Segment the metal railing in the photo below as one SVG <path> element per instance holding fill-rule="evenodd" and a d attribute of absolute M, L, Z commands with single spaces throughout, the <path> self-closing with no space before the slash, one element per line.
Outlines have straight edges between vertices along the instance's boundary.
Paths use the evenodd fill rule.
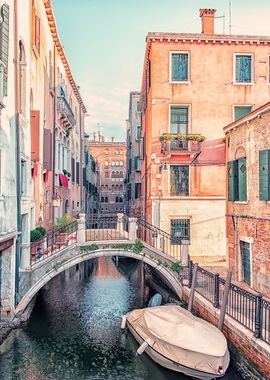
<path fill-rule="evenodd" d="M 249 330 L 253 332 L 254 336 L 261 339 L 270 344 L 270 302 L 257 293 L 246 290 L 233 283 L 231 283 L 226 313 L 231 317 Z M 225 284 L 225 280 L 221 278 L 218 273 L 214 274 L 198 266 L 196 286 L 196 291 L 211 303 L 214 307 L 218 308 L 222 303 Z M 191 287 L 193 275 L 194 263 L 190 260 L 188 271 L 188 287 Z"/>
<path fill-rule="evenodd" d="M 105 216 L 94 214 L 86 219 L 86 241 L 99 241 L 114 240 L 118 240 L 125 239 L 126 235 L 124 231 L 124 222 L 122 217 L 120 218 L 115 215 L 111 216 Z"/>
<path fill-rule="evenodd" d="M 51 255 L 53 255 L 60 251 L 67 246 L 72 244 L 77 241 L 77 221 L 68 224 L 60 227 L 49 230 L 47 232 L 43 237 L 36 241 L 30 243 L 31 265 L 41 260 L 46 258 Z"/>
<path fill-rule="evenodd" d="M 76 122 L 73 111 L 72 110 L 65 97 L 66 96 L 58 96 L 57 101 L 57 108 L 58 112 L 60 112 L 70 125 L 71 127 L 75 126 Z"/>
<path fill-rule="evenodd" d="M 182 254 L 181 245 L 181 239 L 172 236 L 164 231 L 141 219 L 137 219 L 137 237 L 141 240 L 154 248 L 159 250 L 168 255 L 180 261 L 182 257 L 181 252 Z"/>
<path fill-rule="evenodd" d="M 201 142 L 197 141 L 191 141 L 185 138 L 176 138 L 172 140 L 162 140 L 161 143 L 161 152 L 167 153 L 170 152 L 180 152 L 182 151 L 187 152 L 185 151 L 192 152 L 199 152 L 201 149 Z"/>

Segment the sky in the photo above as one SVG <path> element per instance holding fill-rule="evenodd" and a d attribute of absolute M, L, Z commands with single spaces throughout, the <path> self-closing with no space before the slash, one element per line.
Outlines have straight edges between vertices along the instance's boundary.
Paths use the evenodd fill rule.
<path fill-rule="evenodd" d="M 201 22 L 199 15 L 199 8 L 212 8 L 217 9 L 216 17 L 225 15 L 225 25 L 222 18 L 217 18 L 215 22 L 216 33 L 222 33 L 225 26 L 225 33 L 229 34 L 229 0 L 61 0 L 52 0 L 60 39 L 71 67 L 74 78 L 80 89 L 83 100 L 88 112 L 85 123 L 87 132 L 102 131 L 108 141 L 112 135 L 119 141 L 124 141 L 126 136 L 126 121 L 128 117 L 129 91 L 140 91 L 145 47 L 145 38 L 148 32 L 156 32 L 201 33 Z M 270 35 L 270 0 L 231 0 L 231 34 L 264 35 Z"/>

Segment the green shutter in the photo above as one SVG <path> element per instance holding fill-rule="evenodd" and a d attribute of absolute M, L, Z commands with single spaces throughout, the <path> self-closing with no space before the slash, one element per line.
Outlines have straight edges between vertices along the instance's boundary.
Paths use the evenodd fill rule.
<path fill-rule="evenodd" d="M 237 201 L 238 199 L 238 161 L 229 161 L 228 164 L 228 200 L 231 201 Z"/>
<path fill-rule="evenodd" d="M 3 96 L 7 96 L 7 91 L 8 69 L 8 64 L 9 42 L 9 6 L 6 4 L 4 4 L 1 9 L 1 12 L 0 19 L 2 19 L 2 22 L 0 22 L 0 59 L 4 65 L 3 86 Z"/>
<path fill-rule="evenodd" d="M 247 173 L 246 162 L 246 158 L 242 158 L 238 160 L 238 178 L 239 196 L 239 201 L 246 201 L 247 199 Z"/>
<path fill-rule="evenodd" d="M 269 200 L 270 198 L 270 177 L 269 172 L 270 154 L 270 150 L 263 150 L 259 152 L 259 199 L 262 200 Z"/>

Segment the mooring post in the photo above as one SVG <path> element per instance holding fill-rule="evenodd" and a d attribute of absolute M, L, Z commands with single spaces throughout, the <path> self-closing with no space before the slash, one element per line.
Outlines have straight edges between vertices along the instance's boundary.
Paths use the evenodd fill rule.
<path fill-rule="evenodd" d="M 192 284 L 193 268 L 193 261 L 191 260 L 189 261 L 188 272 L 188 286 L 190 289 Z"/>
<path fill-rule="evenodd" d="M 195 263 L 193 273 L 192 281 L 191 290 L 189 298 L 188 307 L 188 311 L 192 312 L 192 308 L 194 299 L 196 284 L 197 279 L 198 263 Z"/>
<path fill-rule="evenodd" d="M 220 277 L 218 273 L 216 273 L 214 279 L 214 301 L 213 306 L 216 308 L 220 307 L 219 306 L 219 301 L 220 285 L 220 280 L 219 282 L 220 278 L 218 277 Z"/>
<path fill-rule="evenodd" d="M 255 318 L 255 330 L 254 335 L 256 338 L 260 338 L 261 337 L 262 319 L 262 295 L 260 294 L 256 296 L 256 301 Z"/>
<path fill-rule="evenodd" d="M 225 319 L 226 310 L 228 302 L 229 293 L 230 289 L 232 274 L 232 272 L 227 272 L 227 274 L 225 286 L 224 291 L 223 300 L 221 308 L 219 321 L 218 326 L 218 327 L 222 332 L 223 328 Z"/>

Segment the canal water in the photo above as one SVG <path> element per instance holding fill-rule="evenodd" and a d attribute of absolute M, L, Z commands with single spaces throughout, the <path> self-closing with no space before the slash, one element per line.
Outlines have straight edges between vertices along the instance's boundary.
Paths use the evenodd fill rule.
<path fill-rule="evenodd" d="M 117 267 L 110 258 L 102 258 L 95 261 L 87 262 L 58 275 L 40 291 L 33 313 L 27 325 L 22 329 L 13 331 L 5 342 L 0 347 L 0 379 L 7 380 L 144 380 L 191 380 L 185 376 L 167 370 L 155 364 L 144 353 L 141 357 L 136 355 L 137 343 L 127 330 L 124 334 L 120 331 L 121 315 L 132 309 L 145 306 L 152 295 L 151 291 L 144 282 L 143 270 L 140 263 L 136 262 L 128 266 Z M 240 376 L 231 368 L 223 379 L 230 380 L 241 380 Z"/>

